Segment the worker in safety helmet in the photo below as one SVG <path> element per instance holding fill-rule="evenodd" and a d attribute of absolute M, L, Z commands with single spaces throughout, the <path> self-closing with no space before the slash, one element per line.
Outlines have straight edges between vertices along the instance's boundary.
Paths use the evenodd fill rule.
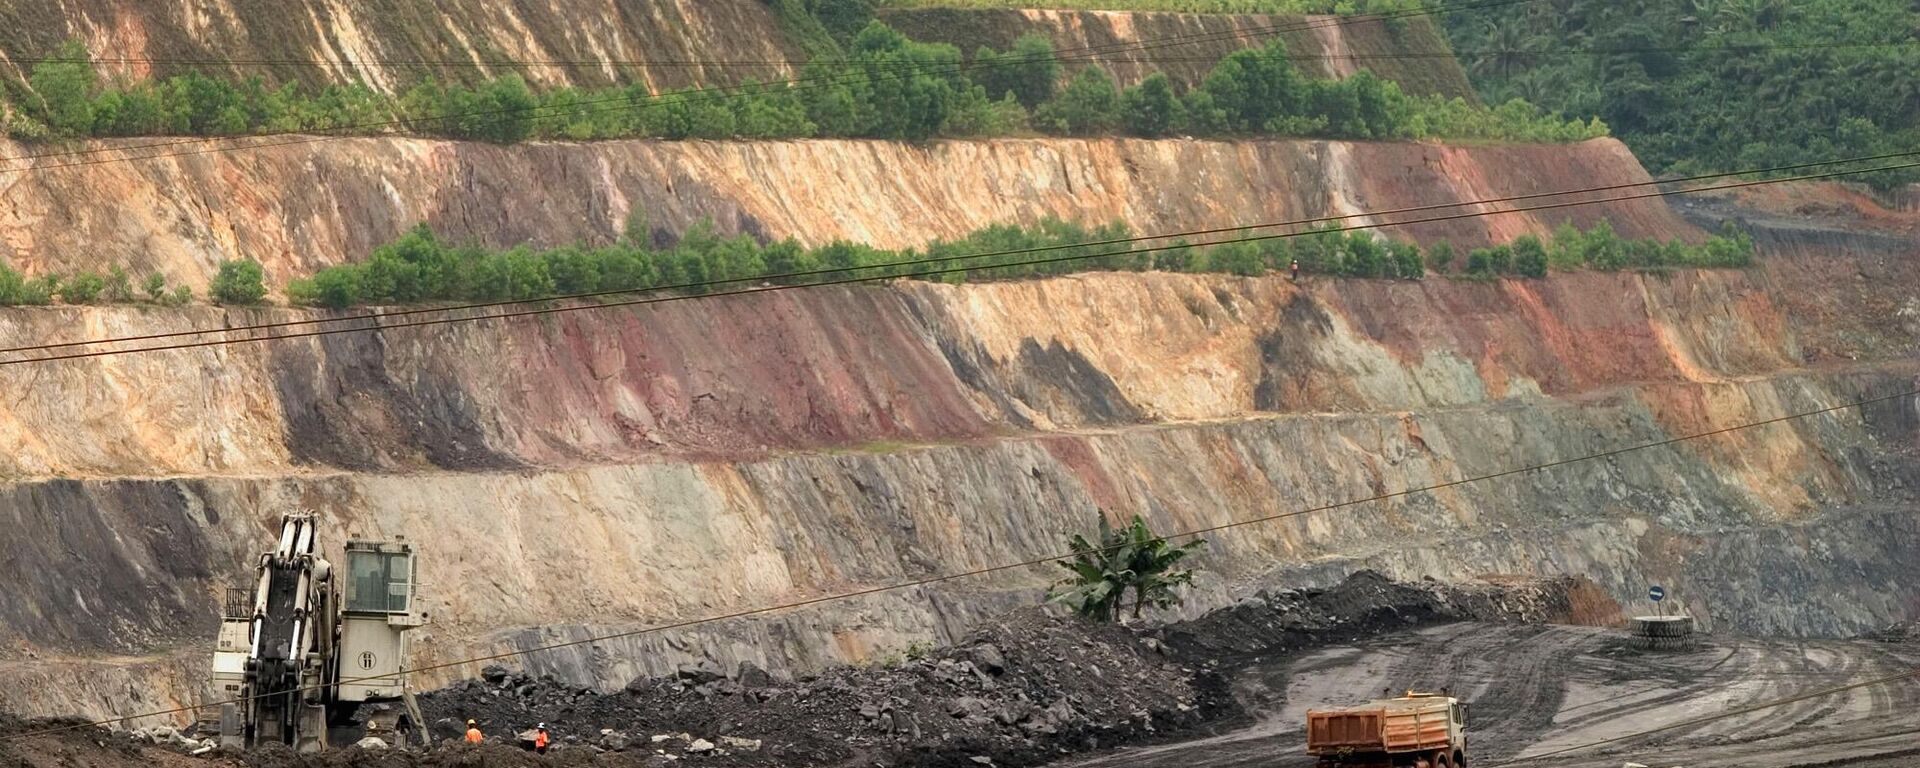
<path fill-rule="evenodd" d="M 550 741 L 550 735 L 545 723 L 541 723 L 536 726 L 536 732 L 534 742 L 535 752 L 542 754 L 547 752 Z"/>
<path fill-rule="evenodd" d="M 484 737 L 475 720 L 470 719 L 466 721 L 467 729 L 465 733 L 465 742 L 471 744 L 479 744 L 484 741 Z"/>

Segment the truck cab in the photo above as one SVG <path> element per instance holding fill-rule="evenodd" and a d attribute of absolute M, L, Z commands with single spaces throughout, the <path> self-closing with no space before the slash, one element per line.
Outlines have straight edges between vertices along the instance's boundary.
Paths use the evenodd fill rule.
<path fill-rule="evenodd" d="M 1366 704 L 1346 708 L 1308 711 L 1307 751 L 1318 759 L 1318 768 L 1463 768 L 1466 764 L 1466 705 L 1445 693 L 1424 693 L 1409 690 L 1401 696 L 1378 699 Z"/>

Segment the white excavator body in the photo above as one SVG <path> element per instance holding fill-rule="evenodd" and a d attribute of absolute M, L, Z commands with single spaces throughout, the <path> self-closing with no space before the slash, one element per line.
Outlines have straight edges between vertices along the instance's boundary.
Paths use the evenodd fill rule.
<path fill-rule="evenodd" d="M 348 541 L 344 547 L 347 587 L 344 601 L 331 563 L 319 555 L 318 519 L 311 513 L 286 515 L 274 550 L 261 555 L 251 595 L 229 592 L 213 661 L 213 695 L 220 704 L 221 743 L 246 748 L 275 741 L 307 753 L 328 747 L 330 730 L 352 724 L 363 705 L 374 705 L 364 716 L 365 733 L 391 740 L 404 721 L 418 726 L 419 715 L 406 684 L 407 631 L 426 623 L 425 613 L 415 610 L 415 552 L 403 541 Z"/>

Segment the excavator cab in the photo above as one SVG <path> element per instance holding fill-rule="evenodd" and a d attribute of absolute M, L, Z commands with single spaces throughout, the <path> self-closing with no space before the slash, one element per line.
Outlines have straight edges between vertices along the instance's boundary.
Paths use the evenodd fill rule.
<path fill-rule="evenodd" d="M 375 703 L 367 718 L 366 734 L 392 742 L 402 715 L 407 715 L 414 724 L 420 722 L 404 680 L 404 667 L 407 656 L 407 631 L 426 624 L 425 614 L 415 610 L 415 551 L 402 539 L 391 541 L 352 540 L 345 545 L 344 597 L 340 619 L 337 701 L 344 716 L 362 704 Z M 406 711 L 396 708 L 393 703 L 405 704 Z"/>

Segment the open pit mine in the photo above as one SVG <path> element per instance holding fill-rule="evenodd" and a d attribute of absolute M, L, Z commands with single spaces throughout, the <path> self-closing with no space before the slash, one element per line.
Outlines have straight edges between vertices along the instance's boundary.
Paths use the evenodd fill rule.
<path fill-rule="evenodd" d="M 0 307 L 0 750 L 0 764 L 36 768 L 489 765 L 1353 767 L 1402 712 L 1429 712 L 1427 745 L 1380 766 L 1900 766 L 1920 763 L 1920 369 L 1920 211 L 1897 195 L 1830 180 L 1583 205 L 1397 225 L 1375 212 L 1651 182 L 1627 144 L 1166 137 L 469 142 L 394 133 L 297 142 L 234 139 L 233 150 L 130 159 L 153 138 L 0 142 L 7 159 L 84 148 L 125 162 L 18 161 L 0 176 L 0 261 L 28 275 L 107 269 L 163 273 L 204 298 L 222 261 L 257 261 L 269 293 L 257 306 L 112 302 Z M 296 307 L 283 287 L 327 267 L 355 263 L 423 221 L 449 241 L 499 248 L 615 243 L 640 211 L 661 243 L 710 222 L 721 235 L 909 249 L 997 224 L 1122 221 L 1141 234 L 1336 216 L 1399 241 L 1468 249 L 1606 223 L 1623 237 L 1697 243 L 1731 225 L 1754 242 L 1753 265 L 1413 280 L 1115 271 L 959 283 L 898 279 L 415 327 L 185 346 L 85 356 L 75 342 L 312 321 L 408 309 Z M 23 2 L 0 12 L 0 72 L 20 82 L 36 52 L 75 38 L 116 78 L 164 77 L 211 57 L 213 74 L 404 91 L 408 59 L 570 60 L 578 66 L 522 68 L 541 87 L 636 82 L 656 90 L 795 76 L 810 50 L 777 4 L 750 0 L 541 3 Z M 1212 31 L 1216 59 L 1289 17 L 974 8 L 883 10 L 915 39 L 1001 47 L 1032 31 L 1070 47 L 1099 45 L 1123 86 L 1141 81 L 1152 59 L 1125 44 Z M 1069 540 L 1102 518 L 1167 534 L 1206 530 L 1178 601 L 1103 624 L 1049 602 Z M 1424 21 L 1400 36 L 1327 24 L 1286 38 L 1306 54 L 1445 46 Z M 1414 93 L 1474 97 L 1458 64 L 1425 58 L 1373 67 Z M 1689 617 L 1687 642 L 1654 649 L 1631 628 L 1650 613 Z M 293 679 L 351 700 L 255 704 Z M 638 60 L 758 60 L 760 68 L 621 65 Z M 1353 59 L 1326 58 L 1320 76 L 1351 76 Z M 1190 61 L 1170 71 L 1184 88 L 1205 78 Z M 544 755 L 521 748 L 544 725 Z"/>

